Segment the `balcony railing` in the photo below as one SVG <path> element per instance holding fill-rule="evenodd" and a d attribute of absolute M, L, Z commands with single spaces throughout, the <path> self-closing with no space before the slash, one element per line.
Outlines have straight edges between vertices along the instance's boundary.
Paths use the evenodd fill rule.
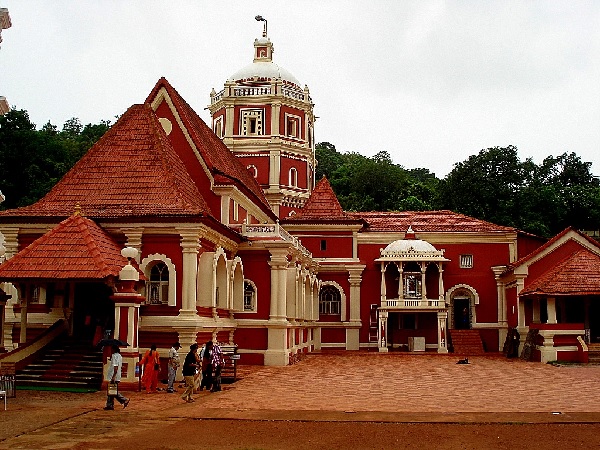
<path fill-rule="evenodd" d="M 305 255 L 311 257 L 311 253 L 302 245 L 299 239 L 291 235 L 277 223 L 273 224 L 260 224 L 252 225 L 244 223 L 242 225 L 242 235 L 249 237 L 267 237 L 276 236 L 286 241 L 293 243 L 298 250 Z"/>
<path fill-rule="evenodd" d="M 411 299 L 407 298 L 401 299 L 398 298 L 394 299 L 388 299 L 382 300 L 381 307 L 386 308 L 396 308 L 400 309 L 404 308 L 433 309 L 445 308 L 446 306 L 444 299 L 421 299 L 423 298 L 415 299 Z"/>
<path fill-rule="evenodd" d="M 267 95 L 271 95 L 273 91 L 271 86 L 264 86 L 262 87 L 234 87 L 229 91 L 231 92 L 230 96 L 235 97 L 253 97 Z M 311 102 L 312 98 L 303 91 L 287 87 L 282 87 L 277 89 L 277 93 L 285 97 L 303 101 Z M 216 103 L 227 96 L 225 91 L 225 89 L 211 96 L 211 104 Z"/>

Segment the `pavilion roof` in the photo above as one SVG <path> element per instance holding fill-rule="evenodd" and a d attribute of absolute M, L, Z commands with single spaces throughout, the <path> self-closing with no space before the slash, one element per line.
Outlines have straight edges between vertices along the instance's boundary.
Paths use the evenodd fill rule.
<path fill-rule="evenodd" d="M 11 210 L 1 211 L 0 216 L 27 216 L 31 217 L 48 216 L 69 217 L 78 204 L 86 216 L 96 218 L 117 218 L 137 216 L 163 216 L 167 217 L 209 215 L 210 209 L 186 170 L 149 105 L 132 105 L 105 134 L 54 187 L 47 195 L 33 205 Z"/>
<path fill-rule="evenodd" d="M 121 248 L 108 234 L 93 221 L 80 215 L 73 215 L 62 222 L 15 255 L 0 265 L 0 280 L 10 281 L 28 279 L 75 279 L 79 280 L 86 279 L 102 280 L 111 277 L 118 277 L 120 270 L 128 263 L 127 259 L 121 255 Z"/>

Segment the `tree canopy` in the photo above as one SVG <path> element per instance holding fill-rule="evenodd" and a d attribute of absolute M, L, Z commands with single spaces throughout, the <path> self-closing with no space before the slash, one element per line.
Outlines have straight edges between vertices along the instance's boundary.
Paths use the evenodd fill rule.
<path fill-rule="evenodd" d="M 25 110 L 12 109 L 0 118 L 0 188 L 6 198 L 0 206 L 1 210 L 29 205 L 42 198 L 110 127 L 110 121 L 103 121 L 99 124 L 88 124 L 83 126 L 77 118 L 68 119 L 60 132 L 55 125 L 48 122 L 38 131 Z"/>
<path fill-rule="evenodd" d="M 512 226 L 541 236 L 550 237 L 568 226 L 580 229 L 597 229 L 600 224 L 600 180 L 591 173 L 591 163 L 582 161 L 575 153 L 564 153 L 556 157 L 550 155 L 538 165 L 529 158 L 521 162 L 516 146 L 487 148 L 461 162 L 455 163 L 453 170 L 444 179 L 439 179 L 425 168 L 408 170 L 392 162 L 390 155 L 386 152 L 381 152 L 369 158 L 356 153 L 339 153 L 331 143 L 325 142 L 317 145 L 316 154 L 318 162 L 317 177 L 327 176 L 344 209 L 359 211 L 375 210 L 386 211 L 447 209 L 501 225 Z"/>

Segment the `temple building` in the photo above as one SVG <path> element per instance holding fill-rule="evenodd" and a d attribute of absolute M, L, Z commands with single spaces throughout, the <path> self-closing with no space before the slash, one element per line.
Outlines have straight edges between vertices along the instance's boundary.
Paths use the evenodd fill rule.
<path fill-rule="evenodd" d="M 43 199 L 30 206 L 0 212 L 0 308 L 2 315 L 0 334 L 1 359 L 22 365 L 64 336 L 92 345 L 97 331 L 130 344 L 124 350 L 124 385 L 136 386 L 135 364 L 145 349 L 155 344 L 163 356 L 177 340 L 184 346 L 214 340 L 236 348 L 240 364 L 288 365 L 309 352 L 330 350 L 417 351 L 474 355 L 502 351 L 509 335 L 518 330 L 521 349 L 535 330 L 532 359 L 585 361 L 600 338 L 600 250 L 597 242 L 570 228 L 548 242 L 519 230 L 447 211 L 344 212 L 326 177 L 315 181 L 314 108 L 308 88 L 273 61 L 274 47 L 264 29 L 264 35 L 254 41 L 252 63 L 228 77 L 221 92 L 210 92 L 211 125 L 207 126 L 174 87 L 161 77 L 143 102 L 130 107 L 110 129 Z"/>

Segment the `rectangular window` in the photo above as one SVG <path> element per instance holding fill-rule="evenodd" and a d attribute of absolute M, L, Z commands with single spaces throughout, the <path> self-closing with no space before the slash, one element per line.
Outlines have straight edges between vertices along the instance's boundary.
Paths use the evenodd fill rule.
<path fill-rule="evenodd" d="M 460 268 L 472 268 L 473 266 L 473 255 L 467 254 L 462 254 L 464 255 L 460 255 L 459 260 Z"/>
<path fill-rule="evenodd" d="M 322 251 L 326 251 L 327 249 L 327 241 L 325 240 L 321 240 L 320 245 L 321 252 Z"/>
<path fill-rule="evenodd" d="M 246 109 L 241 111 L 240 120 L 240 134 L 245 136 L 254 135 L 263 135 L 263 111 L 260 109 Z"/>

